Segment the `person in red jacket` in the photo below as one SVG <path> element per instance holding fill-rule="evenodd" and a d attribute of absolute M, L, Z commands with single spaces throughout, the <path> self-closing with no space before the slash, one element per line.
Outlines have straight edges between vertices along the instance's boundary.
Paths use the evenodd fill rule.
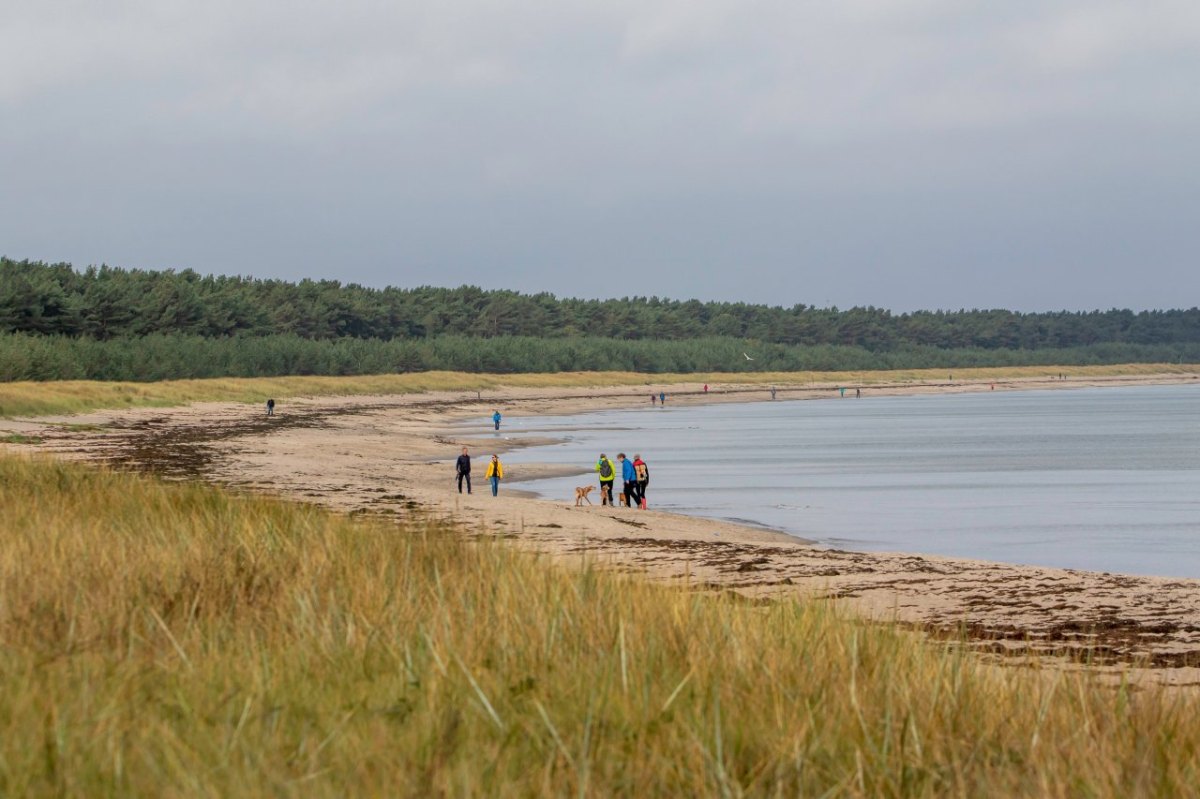
<path fill-rule="evenodd" d="M 648 467 L 639 454 L 634 454 L 633 465 L 636 478 L 637 489 L 639 497 L 639 507 L 642 509 L 647 509 L 646 492 L 649 480 L 649 472 Z"/>

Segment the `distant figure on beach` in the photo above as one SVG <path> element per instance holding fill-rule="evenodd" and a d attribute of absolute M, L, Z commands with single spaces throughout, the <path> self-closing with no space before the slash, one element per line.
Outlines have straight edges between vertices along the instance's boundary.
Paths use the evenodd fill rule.
<path fill-rule="evenodd" d="M 497 432 L 500 428 L 501 418 L 502 418 L 500 413 L 497 409 L 492 417 Z"/>
<path fill-rule="evenodd" d="M 856 398 L 861 398 L 861 390 L 860 388 L 856 388 L 856 395 L 855 393 Z"/>
<path fill-rule="evenodd" d="M 465 480 L 468 494 L 471 494 L 471 480 L 470 476 L 471 468 L 471 462 L 467 447 L 463 447 L 461 454 L 457 459 L 456 464 L 456 472 L 458 493 L 462 494 L 464 480 Z"/>
<path fill-rule="evenodd" d="M 503 478 L 503 467 L 496 454 L 493 454 L 484 477 L 490 481 L 492 495 L 497 497 L 499 481 Z"/>
<path fill-rule="evenodd" d="M 709 389 L 707 382 L 705 385 L 704 383 L 703 390 L 704 394 L 707 394 Z"/>
<path fill-rule="evenodd" d="M 660 391 L 659 396 L 659 401 L 660 405 L 665 406 L 665 393 L 664 391 Z"/>
<path fill-rule="evenodd" d="M 770 389 L 771 399 L 774 400 L 776 399 L 776 387 L 771 385 Z"/>
<path fill-rule="evenodd" d="M 840 396 L 844 398 L 846 389 L 845 387 L 839 387 L 840 395 Z"/>
<path fill-rule="evenodd" d="M 637 482 L 639 501 L 639 507 L 642 509 L 647 509 L 646 491 L 649 480 L 649 474 L 648 467 L 642 459 L 640 455 L 635 453 L 633 463 Z"/>
<path fill-rule="evenodd" d="M 624 453 L 619 453 L 617 457 L 622 469 L 623 488 L 624 506 L 629 507 L 640 507 L 640 497 L 638 490 L 636 471 L 632 461 L 628 460 Z"/>
<path fill-rule="evenodd" d="M 612 487 L 616 476 L 616 472 L 612 462 L 608 459 L 604 453 L 601 453 L 598 461 L 594 469 L 598 473 L 601 493 L 601 505 L 613 505 L 613 500 Z"/>
<path fill-rule="evenodd" d="M 650 397 L 651 395 L 652 406 L 656 405 L 657 399 L 657 395 L 651 392 Z"/>
<path fill-rule="evenodd" d="M 275 401 L 273 398 L 269 398 L 266 402 L 266 410 L 267 416 L 273 416 L 274 414 Z"/>
<path fill-rule="evenodd" d="M 953 380 L 953 377 L 951 372 L 949 375 L 948 373 L 948 380 L 951 381 Z"/>
<path fill-rule="evenodd" d="M 994 391 L 995 387 L 995 385 L 996 384 L 992 383 L 990 389 L 990 390 Z"/>

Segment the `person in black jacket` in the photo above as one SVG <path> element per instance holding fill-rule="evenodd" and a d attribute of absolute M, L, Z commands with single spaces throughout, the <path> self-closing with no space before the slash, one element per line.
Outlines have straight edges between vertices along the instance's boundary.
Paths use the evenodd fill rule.
<path fill-rule="evenodd" d="M 458 492 L 462 493 L 464 478 L 465 480 L 468 494 L 471 494 L 471 480 L 470 476 L 471 468 L 471 461 L 468 452 L 468 448 L 464 447 L 461 454 L 457 459 L 456 464 L 456 468 Z"/>

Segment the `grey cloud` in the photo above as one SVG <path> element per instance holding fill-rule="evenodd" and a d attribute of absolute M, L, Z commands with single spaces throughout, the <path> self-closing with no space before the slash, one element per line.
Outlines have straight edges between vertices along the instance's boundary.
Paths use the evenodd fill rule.
<path fill-rule="evenodd" d="M 589 296 L 637 294 L 895 307 L 1138 307 L 1195 304 L 1200 168 L 1191 154 L 1200 123 L 1200 9 L 1174 0 L 981 3 L 917 0 L 695 2 L 297 3 L 218 0 L 210 2 L 45 3 L 6 8 L 0 34 L 0 142 L 0 250 L 11 256 L 295 277 L 335 277 L 369 283 L 470 283 Z"/>

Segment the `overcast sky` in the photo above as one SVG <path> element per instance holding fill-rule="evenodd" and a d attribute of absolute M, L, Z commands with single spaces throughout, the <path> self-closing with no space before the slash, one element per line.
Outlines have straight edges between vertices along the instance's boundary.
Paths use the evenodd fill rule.
<path fill-rule="evenodd" d="M 476 285 L 586 297 L 643 295 L 845 307 L 1057 309 L 1191 307 L 1200 303 L 1200 9 L 1197 0 L 727 0 L 509 0 L 458 2 L 262 0 L 0 0 L 0 253 L 17 258 L 287 278 L 331 278 L 370 285 Z"/>

